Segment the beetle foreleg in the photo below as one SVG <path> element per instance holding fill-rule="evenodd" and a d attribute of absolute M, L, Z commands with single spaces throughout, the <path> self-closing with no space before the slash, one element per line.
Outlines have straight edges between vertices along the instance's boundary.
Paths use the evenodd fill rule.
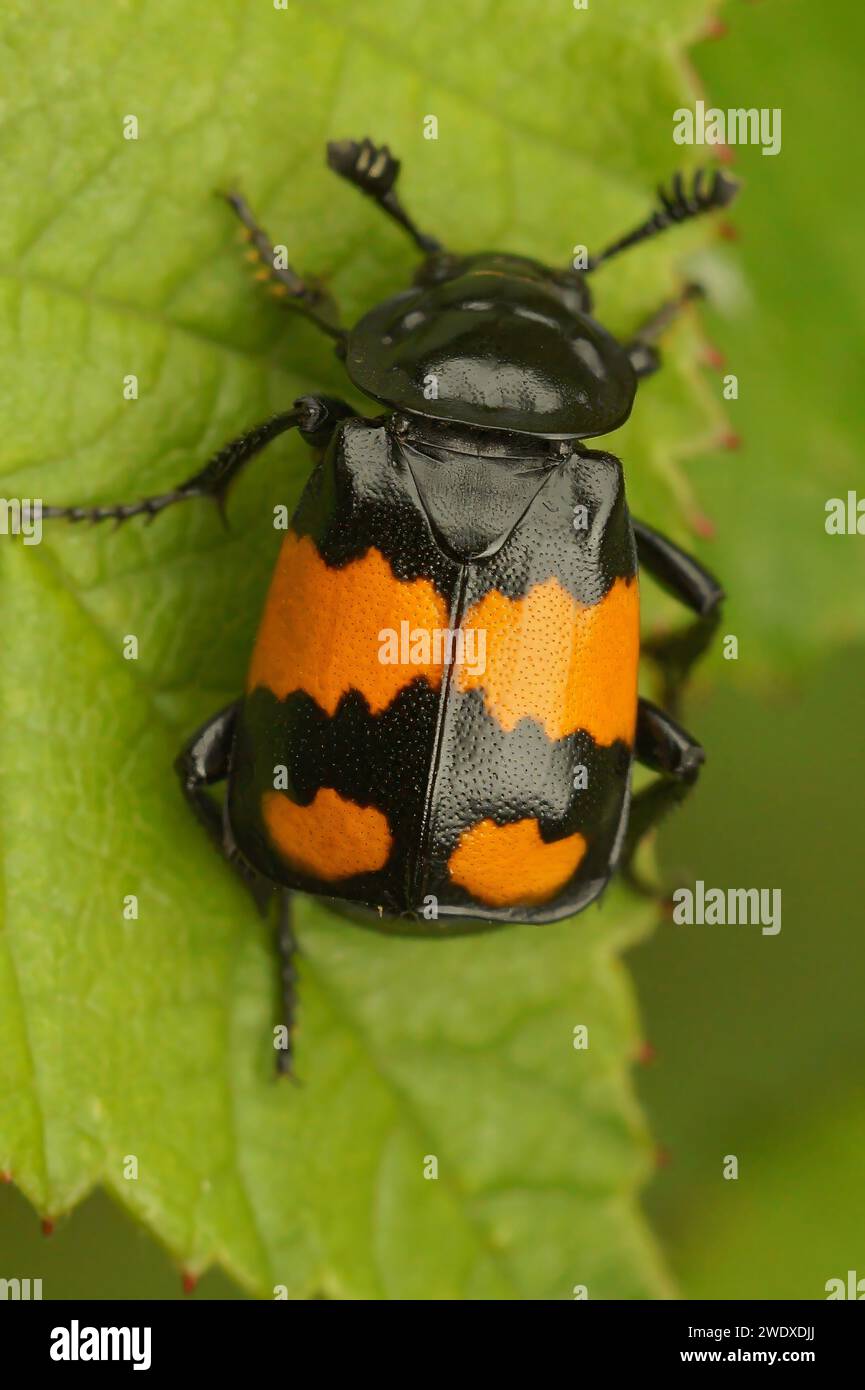
<path fill-rule="evenodd" d="M 244 226 L 249 244 L 249 256 L 257 266 L 256 277 L 269 284 L 272 294 L 298 309 L 320 329 L 341 344 L 345 338 L 345 330 L 338 325 L 336 307 L 329 293 L 315 281 L 301 277 L 281 256 L 280 249 L 273 246 L 268 235 L 258 223 L 246 200 L 238 193 L 230 191 L 222 194 Z"/>
<path fill-rule="evenodd" d="M 654 345 L 656 341 L 690 301 L 703 296 L 704 292 L 699 284 L 689 283 L 678 297 L 663 304 L 650 318 L 645 321 L 625 346 L 637 377 L 642 379 L 654 373 L 661 365 L 660 355 Z"/>

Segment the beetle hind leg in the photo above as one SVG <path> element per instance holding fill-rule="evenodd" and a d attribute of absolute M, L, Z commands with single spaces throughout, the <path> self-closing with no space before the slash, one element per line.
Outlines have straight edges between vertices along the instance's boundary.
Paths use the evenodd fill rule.
<path fill-rule="evenodd" d="M 285 1045 L 276 1047 L 276 1071 L 279 1076 L 285 1076 L 297 1082 L 293 1069 L 293 1038 L 296 1021 L 298 975 L 296 965 L 298 945 L 293 926 L 293 892 L 282 887 L 279 891 L 279 916 L 277 936 L 277 943 L 280 965 L 281 1024 L 285 1035 Z"/>
<path fill-rule="evenodd" d="M 292 892 L 276 885 L 252 868 L 240 854 L 223 808 L 210 795 L 208 789 L 229 776 L 234 733 L 240 701 L 236 701 L 223 709 L 197 731 L 184 747 L 174 764 L 187 802 L 221 855 L 240 878 L 262 916 L 266 916 L 275 892 L 279 893 L 279 910 L 277 944 L 280 966 L 281 1025 L 284 1030 L 285 1041 L 274 1041 L 277 1074 L 295 1080 L 293 1069 L 293 1037 L 297 1004 L 297 973 L 295 963 L 298 948 L 293 928 Z"/>

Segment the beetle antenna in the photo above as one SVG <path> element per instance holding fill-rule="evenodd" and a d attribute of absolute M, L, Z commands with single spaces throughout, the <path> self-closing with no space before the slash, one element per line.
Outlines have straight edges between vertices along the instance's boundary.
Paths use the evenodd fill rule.
<path fill-rule="evenodd" d="M 134 516 L 146 515 L 150 521 L 167 508 L 181 502 L 202 497 L 210 497 L 216 502 L 222 515 L 229 487 L 245 464 L 277 436 L 294 427 L 309 427 L 314 430 L 318 422 L 307 403 L 310 398 L 302 398 L 292 410 L 278 414 L 226 445 L 197 473 L 173 489 L 129 503 L 85 506 L 42 506 L 42 518 L 95 522 L 110 520 L 120 524 Z"/>
<path fill-rule="evenodd" d="M 353 184 L 369 197 L 392 219 L 407 232 L 419 249 L 428 256 L 444 249 L 438 239 L 421 231 L 403 207 L 396 194 L 395 187 L 401 166 L 401 162 L 392 155 L 387 145 L 377 146 L 367 137 L 358 142 L 350 140 L 331 141 L 327 145 L 327 163 L 332 170 Z"/>
<path fill-rule="evenodd" d="M 662 185 L 657 191 L 660 205 L 645 222 L 589 260 L 587 273 L 618 254 L 684 221 L 728 205 L 738 193 L 739 183 L 717 169 L 707 180 L 707 169 L 701 168 L 696 171 L 690 192 L 686 188 L 684 175 L 680 172 L 674 176 L 669 193 Z"/>

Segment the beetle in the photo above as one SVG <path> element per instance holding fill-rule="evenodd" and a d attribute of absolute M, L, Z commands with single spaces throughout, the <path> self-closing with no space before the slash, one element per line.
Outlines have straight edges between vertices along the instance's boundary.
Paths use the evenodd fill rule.
<path fill-rule="evenodd" d="M 333 339 L 352 384 L 385 409 L 366 417 L 332 396 L 310 395 L 226 445 L 202 470 L 169 492 L 124 505 L 43 508 L 43 516 L 122 521 L 200 496 L 224 501 L 241 468 L 279 434 L 296 428 L 317 458 L 279 555 L 252 654 L 244 695 L 211 718 L 184 747 L 175 766 L 191 809 L 263 909 L 278 892 L 284 1029 L 276 1069 L 291 1075 L 296 982 L 292 895 L 297 891 L 326 896 L 350 916 L 389 930 L 445 934 L 513 923 L 546 923 L 580 912 L 599 897 L 617 867 L 628 867 L 637 840 L 696 781 L 704 751 L 668 711 L 638 696 L 639 620 L 638 568 L 643 567 L 693 612 L 686 635 L 655 645 L 670 704 L 717 623 L 723 594 L 717 579 L 671 541 L 628 514 L 620 460 L 587 444 L 627 420 L 640 382 L 660 366 L 656 340 L 697 289 L 689 285 L 626 341 L 618 341 L 593 316 L 588 280 L 599 265 L 676 224 L 730 203 L 737 185 L 721 172 L 676 178 L 648 219 L 579 268 L 553 269 L 529 258 L 496 251 L 461 255 L 418 229 L 394 191 L 400 165 L 387 148 L 366 140 L 329 143 L 328 162 L 406 231 L 424 257 L 412 284 L 344 329 L 327 292 L 283 263 L 240 194 L 225 194 L 272 289 Z M 629 787 L 635 760 L 660 775 L 634 798 Z M 222 807 L 208 792 L 226 782 Z"/>

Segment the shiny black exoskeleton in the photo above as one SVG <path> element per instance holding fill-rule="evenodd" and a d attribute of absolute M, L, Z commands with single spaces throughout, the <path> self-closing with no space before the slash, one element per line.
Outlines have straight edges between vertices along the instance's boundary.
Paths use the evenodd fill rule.
<path fill-rule="evenodd" d="M 498 251 L 459 256 L 416 228 L 394 192 L 399 163 L 368 140 L 329 145 L 328 162 L 408 232 L 425 257 L 412 286 L 370 310 L 351 330 L 343 329 L 327 294 L 281 261 L 240 195 L 228 195 L 275 295 L 297 308 L 333 339 L 352 383 L 386 412 L 366 418 L 336 399 L 311 395 L 226 446 L 204 469 L 170 492 L 127 505 L 44 508 L 44 516 L 123 520 L 202 495 L 222 502 L 237 472 L 274 437 L 295 426 L 318 458 L 278 561 L 243 696 L 217 715 L 189 742 L 176 764 L 189 805 L 263 906 L 279 888 L 286 1031 L 278 1062 L 288 1072 L 295 983 L 290 896 L 295 889 L 321 894 L 411 931 L 552 919 L 579 911 L 599 895 L 617 865 L 628 866 L 636 841 L 695 780 L 704 754 L 666 711 L 637 696 L 638 562 L 697 614 L 689 631 L 651 649 L 666 677 L 667 705 L 715 627 L 722 593 L 717 581 L 692 558 L 628 513 L 620 461 L 584 444 L 627 420 L 640 382 L 660 365 L 655 340 L 696 289 L 688 286 L 623 343 L 593 318 L 588 278 L 600 263 L 677 223 L 730 202 L 736 186 L 721 173 L 676 181 L 648 220 L 579 269 L 557 269 Z M 404 625 L 403 646 L 391 669 L 373 660 L 373 642 Z M 662 774 L 632 801 L 630 775 L 634 758 Z M 457 638 L 489 637 L 482 664 L 463 661 Z M 447 633 L 446 654 L 436 661 L 419 640 Z M 207 787 L 228 781 L 224 807 L 209 797 Z"/>

